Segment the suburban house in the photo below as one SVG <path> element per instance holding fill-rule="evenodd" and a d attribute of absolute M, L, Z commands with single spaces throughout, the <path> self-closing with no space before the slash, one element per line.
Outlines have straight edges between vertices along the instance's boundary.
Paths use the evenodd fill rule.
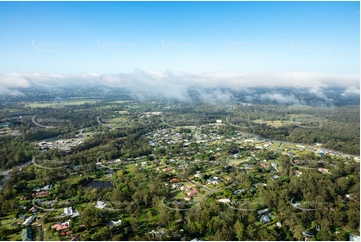
<path fill-rule="evenodd" d="M 37 197 L 44 197 L 48 195 L 49 195 L 50 192 L 48 191 L 40 191 L 42 192 L 37 192 L 35 195 Z M 32 195 L 34 196 L 34 194 Z"/>
<path fill-rule="evenodd" d="M 324 151 L 318 151 L 318 155 L 321 156 L 323 156 L 325 154 Z"/>
<path fill-rule="evenodd" d="M 233 192 L 233 194 L 238 195 L 239 193 L 243 193 L 246 191 L 243 189 L 239 189 L 241 190 L 237 190 Z"/>
<path fill-rule="evenodd" d="M 27 218 L 23 223 L 23 225 L 28 226 L 29 225 L 35 220 L 36 216 L 31 216 Z"/>
<path fill-rule="evenodd" d="M 306 231 L 302 233 L 304 237 L 309 238 L 307 237 L 313 238 L 315 236 L 312 232 L 308 232 Z"/>
<path fill-rule="evenodd" d="M 64 232 L 59 233 L 63 236 L 70 235 L 74 232 L 70 230 L 71 231 Z"/>
<path fill-rule="evenodd" d="M 117 221 L 111 221 L 109 222 L 109 226 L 116 226 L 120 225 L 122 221 L 120 219 Z"/>
<path fill-rule="evenodd" d="M 226 203 L 230 203 L 231 202 L 230 199 L 218 199 L 219 202 Z"/>
<path fill-rule="evenodd" d="M 107 204 L 106 202 L 98 201 L 97 200 L 97 204 L 95 206 L 96 208 L 101 209 L 105 208 Z"/>
<path fill-rule="evenodd" d="M 193 196 L 199 193 L 199 191 L 197 190 L 194 190 L 190 191 L 186 194 L 189 196 Z"/>
<path fill-rule="evenodd" d="M 171 188 L 172 186 L 172 190 L 173 189 L 180 187 L 178 188 L 182 187 L 182 184 L 178 183 L 174 183 L 176 184 L 172 184 Z"/>
<path fill-rule="evenodd" d="M 38 209 L 34 207 L 33 207 L 28 210 L 32 213 L 39 211 L 38 210 Z"/>
<path fill-rule="evenodd" d="M 65 230 L 63 229 L 68 229 L 70 225 L 70 221 L 65 221 L 67 222 L 59 223 L 55 224 L 51 226 L 52 229 L 56 229 L 56 231 Z"/>
<path fill-rule="evenodd" d="M 164 172 L 167 172 L 173 170 L 173 168 L 172 167 L 168 167 L 161 170 Z"/>
<path fill-rule="evenodd" d="M 64 209 L 64 215 L 67 216 L 71 216 L 73 214 L 72 207 L 67 207 L 65 208 Z"/>
<path fill-rule="evenodd" d="M 262 215 L 260 219 L 261 222 L 266 223 L 268 223 L 272 220 L 266 215 Z"/>
<path fill-rule="evenodd" d="M 218 184 L 222 181 L 219 179 L 215 179 L 215 177 L 212 178 L 207 180 L 208 184 Z"/>
<path fill-rule="evenodd" d="M 54 186 L 50 184 L 48 185 L 44 186 L 46 187 L 41 188 L 41 190 L 46 191 L 48 191 Z"/>
<path fill-rule="evenodd" d="M 299 177 L 299 176 L 303 174 L 304 173 L 298 170 L 296 170 L 295 172 L 294 170 L 294 174 Z"/>
<path fill-rule="evenodd" d="M 177 178 L 172 178 L 170 181 L 170 183 L 179 182 L 181 181 Z"/>
<path fill-rule="evenodd" d="M 23 229 L 21 234 L 22 240 L 23 241 L 31 241 L 33 240 L 32 235 L 33 237 L 32 233 L 32 229 L 30 226 L 29 228 L 25 228 Z"/>
<path fill-rule="evenodd" d="M 72 207 L 66 207 L 65 209 L 64 207 L 64 212 L 63 216 L 72 216 L 74 217 L 79 215 L 79 213 L 75 210 L 72 209 Z"/>
<path fill-rule="evenodd" d="M 208 184 L 216 184 L 216 185 L 222 182 L 220 181 L 222 180 L 218 179 L 220 178 L 215 176 L 207 180 Z"/>
<path fill-rule="evenodd" d="M 328 169 L 322 168 L 318 168 L 318 172 L 319 171 L 323 173 L 328 173 L 329 172 Z"/>
<path fill-rule="evenodd" d="M 269 211 L 269 209 L 268 208 L 264 208 L 266 209 L 259 210 L 256 212 L 260 215 L 261 215 L 265 213 L 268 213 Z"/>

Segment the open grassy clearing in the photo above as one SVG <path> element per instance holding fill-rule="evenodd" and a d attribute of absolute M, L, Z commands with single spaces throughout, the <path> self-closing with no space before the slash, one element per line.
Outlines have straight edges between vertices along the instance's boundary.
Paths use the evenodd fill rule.
<path fill-rule="evenodd" d="M 261 124 L 265 124 L 271 127 L 276 127 L 276 128 L 288 125 L 290 125 L 293 123 L 290 121 L 283 121 L 279 120 L 273 121 L 267 121 L 259 119 L 255 120 L 253 120 L 254 123 Z"/>
<path fill-rule="evenodd" d="M 126 166 L 126 171 L 129 172 L 129 175 L 135 175 L 136 164 L 129 164 L 127 165 Z"/>

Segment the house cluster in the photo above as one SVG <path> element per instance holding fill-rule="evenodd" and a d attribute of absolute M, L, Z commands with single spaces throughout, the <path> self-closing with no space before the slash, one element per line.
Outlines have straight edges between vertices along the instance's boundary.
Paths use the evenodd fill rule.
<path fill-rule="evenodd" d="M 264 208 L 266 209 L 258 210 L 257 212 L 260 217 L 260 221 L 264 223 L 264 224 L 267 223 L 271 222 L 271 220 L 269 216 L 270 214 L 270 210 L 268 208 Z"/>
<path fill-rule="evenodd" d="M 42 188 L 36 187 L 32 190 L 36 192 L 37 193 L 32 193 L 32 196 L 35 197 L 45 197 L 49 195 L 50 193 L 50 191 L 53 186 L 54 185 L 49 184 L 47 185 L 46 186 Z"/>
<path fill-rule="evenodd" d="M 76 138 L 70 139 L 62 139 L 54 141 L 47 141 L 49 142 L 43 141 L 37 144 L 40 148 L 42 152 L 44 152 L 48 149 L 58 149 L 63 151 L 66 153 L 70 152 L 70 150 L 83 143 L 83 140 L 84 136 L 79 136 L 79 134 Z"/>
<path fill-rule="evenodd" d="M 183 184 L 179 183 L 175 183 L 173 184 L 172 184 L 171 188 L 174 189 L 178 188 L 181 191 L 185 191 L 187 195 L 185 199 L 186 200 L 191 200 L 191 197 L 194 196 L 199 193 L 199 191 L 193 188 L 195 187 L 194 185 L 190 186 L 186 186 Z"/>
<path fill-rule="evenodd" d="M 158 116 L 162 114 L 162 112 L 144 112 L 143 115 L 147 117 L 156 116 Z"/>

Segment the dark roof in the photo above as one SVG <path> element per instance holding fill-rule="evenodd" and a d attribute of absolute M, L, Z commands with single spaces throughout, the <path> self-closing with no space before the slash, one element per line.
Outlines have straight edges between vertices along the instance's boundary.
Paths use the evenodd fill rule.
<path fill-rule="evenodd" d="M 22 241 L 32 241 L 32 230 L 30 226 L 29 228 L 27 228 L 23 229 L 21 234 L 22 238 Z"/>

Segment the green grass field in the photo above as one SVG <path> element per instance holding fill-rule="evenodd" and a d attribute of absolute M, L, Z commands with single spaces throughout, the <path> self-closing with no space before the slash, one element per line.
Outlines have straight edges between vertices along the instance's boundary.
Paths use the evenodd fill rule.
<path fill-rule="evenodd" d="M 130 175 L 135 175 L 135 172 L 136 164 L 130 164 L 126 165 L 126 171 L 129 172 Z"/>
<path fill-rule="evenodd" d="M 261 124 L 265 124 L 272 127 L 276 127 L 276 128 L 292 124 L 292 122 L 290 121 L 282 121 L 278 120 L 274 121 L 266 121 L 258 119 L 257 120 L 253 120 L 254 123 Z"/>

